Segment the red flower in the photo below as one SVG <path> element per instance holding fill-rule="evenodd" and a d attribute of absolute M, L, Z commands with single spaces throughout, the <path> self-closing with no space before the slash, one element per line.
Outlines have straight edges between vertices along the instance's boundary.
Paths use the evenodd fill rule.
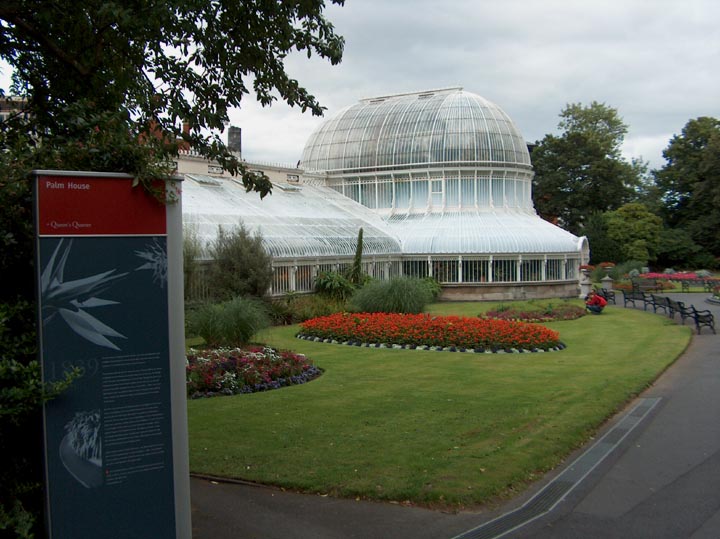
<path fill-rule="evenodd" d="M 455 316 L 435 317 L 425 314 L 365 313 L 350 315 L 346 313 L 338 313 L 309 320 L 301 324 L 303 334 L 316 337 L 334 339 L 339 341 L 360 340 L 367 343 L 376 344 L 389 343 L 422 346 L 453 346 L 465 348 L 513 348 L 522 347 L 527 349 L 538 348 L 547 349 L 559 344 L 559 333 L 539 325 L 510 321 L 459 317 Z"/>

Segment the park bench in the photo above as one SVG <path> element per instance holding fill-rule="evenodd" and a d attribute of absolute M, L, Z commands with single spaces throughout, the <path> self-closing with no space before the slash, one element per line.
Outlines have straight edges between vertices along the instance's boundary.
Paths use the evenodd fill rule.
<path fill-rule="evenodd" d="M 680 315 L 682 324 L 684 325 L 686 319 L 694 317 L 692 311 L 690 307 L 686 307 L 683 302 L 679 301 L 672 300 L 671 298 L 667 298 L 668 310 L 668 316 L 673 319 L 676 313 Z"/>
<path fill-rule="evenodd" d="M 681 288 L 682 292 L 689 292 L 691 287 L 698 287 L 702 288 L 704 292 L 712 292 L 713 288 L 717 285 L 717 281 L 710 279 L 685 279 L 681 281 Z"/>
<path fill-rule="evenodd" d="M 659 308 L 666 314 L 670 315 L 670 306 L 668 300 L 670 299 L 664 296 L 660 296 L 650 293 L 649 292 L 648 296 L 650 296 L 650 303 L 653 308 L 653 312 L 657 313 Z"/>
<path fill-rule="evenodd" d="M 673 300 L 665 296 L 661 296 L 651 293 L 635 289 L 628 291 L 623 290 L 624 307 L 630 304 L 636 308 L 636 302 L 642 301 L 644 310 L 647 310 L 647 306 L 651 305 L 655 313 L 660 309 L 666 313 L 670 318 L 674 318 L 675 313 L 679 313 L 683 326 L 687 318 L 692 318 L 695 322 L 697 334 L 700 334 L 703 327 L 707 327 L 714 333 L 716 333 L 714 316 L 710 310 L 697 310 L 692 304 L 687 308 L 683 302 Z"/>
<path fill-rule="evenodd" d="M 689 292 L 691 287 L 701 287 L 704 292 L 712 293 L 714 288 L 720 284 L 720 282 L 716 279 L 685 279 L 681 281 L 681 288 L 682 292 Z"/>
<path fill-rule="evenodd" d="M 656 308 L 655 303 L 654 296 L 652 293 L 648 292 L 641 292 L 642 296 L 643 306 L 643 310 L 647 310 L 648 306 L 653 307 L 653 311 L 656 312 Z"/>
<path fill-rule="evenodd" d="M 645 295 L 643 292 L 632 290 L 628 291 L 623 289 L 623 295 L 624 307 L 627 307 L 628 304 L 631 303 L 633 307 L 636 307 L 636 301 L 641 301 L 644 303 L 645 299 Z"/>
<path fill-rule="evenodd" d="M 685 293 L 686 293 L 690 292 L 690 288 L 695 286 L 699 286 L 699 284 L 697 280 L 696 280 L 685 279 L 681 281 L 681 291 Z"/>
<path fill-rule="evenodd" d="M 658 284 L 657 279 L 635 278 L 631 280 L 633 290 L 641 292 L 650 292 L 659 290 L 661 288 Z"/>
<path fill-rule="evenodd" d="M 696 326 L 697 334 L 700 334 L 702 327 L 707 327 L 711 329 L 713 333 L 716 333 L 714 322 L 714 315 L 708 310 L 698 311 L 695 307 L 691 305 L 694 320 Z"/>

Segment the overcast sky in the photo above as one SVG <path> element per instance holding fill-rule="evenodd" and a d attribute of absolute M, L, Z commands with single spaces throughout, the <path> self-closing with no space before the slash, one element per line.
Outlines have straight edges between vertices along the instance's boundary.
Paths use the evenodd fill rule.
<path fill-rule="evenodd" d="M 680 133 L 687 120 L 705 115 L 720 118 L 720 1 L 710 0 L 347 0 L 344 7 L 329 6 L 326 13 L 346 42 L 343 62 L 337 66 L 299 56 L 288 61 L 288 70 L 327 108 L 326 117 L 364 97 L 458 86 L 495 102 L 512 118 L 529 143 L 556 132 L 560 111 L 569 103 L 589 104 L 594 100 L 616 108 L 629 128 L 624 149 L 625 157 L 641 157 L 657 169 L 664 164 L 662 153 L 672 135 Z M 243 128 L 243 155 L 246 159 L 295 164 L 309 135 L 323 120 L 279 104 L 264 109 L 249 101 L 239 110 L 232 113 L 232 123 Z"/>
<path fill-rule="evenodd" d="M 720 2 L 713 0 L 346 0 L 345 7 L 327 6 L 326 14 L 346 41 L 344 60 L 337 66 L 298 54 L 288 59 L 287 70 L 327 108 L 326 118 L 360 98 L 456 86 L 480 95 L 499 105 L 512 118 L 529 143 L 556 132 L 559 114 L 566 104 L 600 102 L 617 109 L 629 128 L 624 149 L 626 157 L 641 157 L 657 169 L 664 164 L 662 153 L 672 135 L 679 133 L 688 120 L 704 115 L 720 118 Z M 243 129 L 243 156 L 250 161 L 294 164 L 300 159 L 305 141 L 323 120 L 276 102 L 271 108 L 260 108 L 249 95 L 241 109 L 231 112 L 231 123 Z"/>

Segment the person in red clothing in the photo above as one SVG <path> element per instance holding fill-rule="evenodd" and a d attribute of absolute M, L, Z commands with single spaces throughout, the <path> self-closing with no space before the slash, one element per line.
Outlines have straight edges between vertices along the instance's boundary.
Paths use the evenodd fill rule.
<path fill-rule="evenodd" d="M 587 309 L 594 314 L 601 314 L 603 309 L 607 305 L 607 301 L 602 296 L 598 295 L 595 291 L 591 291 L 586 298 L 585 304 Z"/>

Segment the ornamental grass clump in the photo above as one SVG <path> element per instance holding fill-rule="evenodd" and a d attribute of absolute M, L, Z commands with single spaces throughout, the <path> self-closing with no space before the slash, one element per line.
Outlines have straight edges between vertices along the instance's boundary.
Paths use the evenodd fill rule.
<path fill-rule="evenodd" d="M 351 310 L 361 312 L 408 313 L 420 313 L 428 303 L 433 300 L 433 289 L 430 282 L 415 278 L 399 277 L 386 281 L 376 280 L 370 282 L 356 292 L 349 302 Z"/>
<path fill-rule="evenodd" d="M 319 376 L 322 371 L 314 365 L 306 356 L 286 351 L 280 351 L 267 347 L 254 347 L 247 349 L 218 349 L 203 351 L 190 350 L 186 358 L 186 371 L 187 393 L 190 398 L 195 398 L 265 391 L 291 385 L 302 384 Z"/>
<path fill-rule="evenodd" d="M 332 315 L 313 319 L 302 323 L 300 335 L 335 340 L 339 342 L 359 342 L 371 344 L 395 344 L 409 346 L 454 347 L 458 349 L 483 350 L 514 349 L 522 350 L 549 349 L 560 345 L 559 333 L 543 326 L 521 322 L 450 316 L 433 316 L 425 314 L 369 313 L 339 313 Z"/>
<path fill-rule="evenodd" d="M 236 298 L 232 300 L 216 304 L 208 304 L 187 313 L 188 332 L 203 338 L 206 344 L 211 347 L 222 346 L 240 346 L 249 342 L 252 337 L 258 330 L 266 328 L 270 325 L 270 319 L 266 307 L 261 300 L 251 298 Z"/>

